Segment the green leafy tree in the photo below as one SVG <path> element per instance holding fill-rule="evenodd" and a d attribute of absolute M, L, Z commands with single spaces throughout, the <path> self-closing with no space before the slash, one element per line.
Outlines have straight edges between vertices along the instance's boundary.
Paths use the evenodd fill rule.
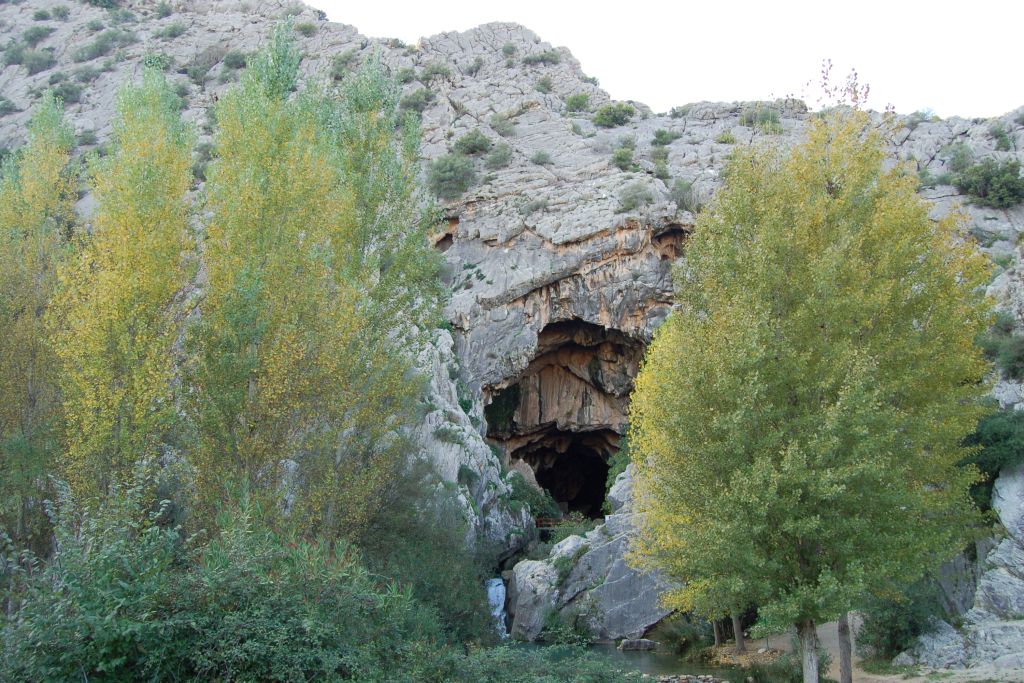
<path fill-rule="evenodd" d="M 190 248 L 188 191 L 191 184 L 191 131 L 180 119 L 177 99 L 160 73 L 147 71 L 140 86 L 126 86 L 118 96 L 118 114 L 113 130 L 114 152 L 91 165 L 91 188 L 98 205 L 90 229 L 76 233 L 77 252 L 65 261 L 60 274 L 60 284 L 52 310 L 66 427 L 63 470 L 77 496 L 102 495 L 129 473 L 137 459 L 152 456 L 175 417 L 173 392 L 173 347 L 176 335 L 172 304 L 187 278 L 185 256 Z"/>
<path fill-rule="evenodd" d="M 961 233 L 958 215 L 934 223 L 915 192 L 916 179 L 899 167 L 885 171 L 882 135 L 857 111 L 812 123 L 806 141 L 786 154 L 770 149 L 739 150 L 728 167 L 727 184 L 699 219 L 684 266 L 677 274 L 678 306 L 658 331 L 637 380 L 631 412 L 630 444 L 635 456 L 639 507 L 647 513 L 632 559 L 682 582 L 665 601 L 715 619 L 747 605 L 758 605 L 762 627 L 796 626 L 801 639 L 805 682 L 819 680 L 814 627 L 858 606 L 876 586 L 913 579 L 960 548 L 976 514 L 967 495 L 977 470 L 956 465 L 969 452 L 961 443 L 983 412 L 984 378 L 990 367 L 973 341 L 991 320 L 983 292 L 989 268 Z"/>
<path fill-rule="evenodd" d="M 74 142 L 73 132 L 64 120 L 60 104 L 48 93 L 36 108 L 28 127 L 28 144 L 5 162 L 0 173 L 0 397 L 0 523 L 0 528 L 7 530 L 15 540 L 39 550 L 45 544 L 47 524 L 41 503 L 49 491 L 47 475 L 51 470 L 59 444 L 59 399 L 56 357 L 44 319 L 56 282 L 56 268 L 66 246 L 67 230 L 73 215 L 75 176 L 70 157 Z"/>

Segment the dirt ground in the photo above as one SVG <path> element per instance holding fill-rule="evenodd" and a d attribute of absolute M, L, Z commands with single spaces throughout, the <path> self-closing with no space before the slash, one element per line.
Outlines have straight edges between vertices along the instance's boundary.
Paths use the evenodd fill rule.
<path fill-rule="evenodd" d="M 1024 683 L 1024 669 L 996 669 L 989 667 L 978 667 L 967 670 L 934 670 L 922 667 L 917 673 L 903 673 L 887 675 L 872 674 L 864 671 L 860 666 L 860 660 L 854 646 L 854 683 L 996 683 Z M 793 639 L 786 633 L 747 641 L 747 655 L 736 656 L 732 651 L 732 645 L 724 646 L 719 649 L 723 663 L 746 665 L 762 660 L 774 658 L 781 652 L 792 651 Z M 835 680 L 839 680 L 839 658 L 837 622 L 831 622 L 818 627 L 818 637 L 821 644 L 831 655 L 831 664 L 827 676 Z M 851 627 L 855 635 L 860 623 L 854 615 L 851 619 Z M 767 649 L 768 653 L 758 654 L 758 649 Z"/>

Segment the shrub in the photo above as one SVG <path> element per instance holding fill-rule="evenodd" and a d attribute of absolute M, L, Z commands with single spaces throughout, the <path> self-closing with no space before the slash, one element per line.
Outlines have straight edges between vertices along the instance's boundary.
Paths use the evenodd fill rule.
<path fill-rule="evenodd" d="M 681 106 L 673 107 L 670 111 L 670 117 L 674 119 L 680 118 L 684 118 L 689 112 L 693 105 L 688 104 Z"/>
<path fill-rule="evenodd" d="M 56 63 L 51 51 L 45 50 L 28 49 L 24 51 L 22 63 L 26 68 L 30 75 L 37 74 L 50 68 Z"/>
<path fill-rule="evenodd" d="M 653 147 L 651 151 L 651 159 L 657 163 L 664 164 L 668 162 L 669 150 L 665 147 Z"/>
<path fill-rule="evenodd" d="M 397 71 L 395 77 L 398 83 L 403 84 L 411 82 L 416 79 L 416 74 L 414 69 L 410 67 L 403 67 Z M 347 68 L 347 62 L 344 66 Z M 350 51 L 354 53 L 354 49 Z M 334 60 L 338 60 L 336 56 Z"/>
<path fill-rule="evenodd" d="M 674 613 L 664 619 L 656 625 L 648 637 L 670 650 L 679 655 L 693 654 L 713 643 L 713 636 L 711 623 L 688 614 Z"/>
<path fill-rule="evenodd" d="M 664 146 L 669 145 L 676 140 L 682 137 L 682 133 L 661 129 L 657 129 L 652 140 L 651 144 L 655 146 Z"/>
<path fill-rule="evenodd" d="M 81 83 L 90 83 L 98 78 L 101 72 L 94 67 L 88 65 L 77 68 L 74 72 L 74 79 Z"/>
<path fill-rule="evenodd" d="M 489 151 L 493 145 L 492 141 L 478 129 L 474 130 L 460 137 L 453 146 L 454 150 L 461 154 L 471 155 Z"/>
<path fill-rule="evenodd" d="M 155 33 L 155 37 L 166 39 L 173 39 L 181 36 L 187 31 L 187 27 L 183 22 L 177 21 L 168 25 L 161 30 Z"/>
<path fill-rule="evenodd" d="M 51 15 L 49 11 L 45 9 L 39 9 L 33 12 L 33 20 L 38 21 L 45 21 L 51 19 Z"/>
<path fill-rule="evenodd" d="M 117 8 L 110 11 L 109 15 L 111 23 L 116 25 L 128 23 L 135 23 L 137 20 L 134 14 L 130 10 L 122 8 Z"/>
<path fill-rule="evenodd" d="M 436 77 L 446 78 L 450 77 L 451 73 L 449 67 L 439 62 L 429 62 L 424 68 L 421 74 L 421 80 L 428 81 Z"/>
<path fill-rule="evenodd" d="M 79 48 L 72 53 L 73 60 L 77 62 L 90 61 L 108 54 L 116 48 L 132 44 L 137 40 L 133 33 L 119 29 L 108 29 L 97 36 L 93 42 Z"/>
<path fill-rule="evenodd" d="M 633 153 L 633 149 L 624 146 L 615 150 L 612 155 L 611 160 L 612 165 L 624 171 L 632 171 L 638 168 L 634 162 Z"/>
<path fill-rule="evenodd" d="M 95 131 L 90 129 L 85 129 L 77 135 L 76 142 L 77 146 L 91 146 L 97 144 L 97 137 Z"/>
<path fill-rule="evenodd" d="M 621 439 L 619 448 L 612 456 L 609 461 L 609 468 L 606 480 L 606 494 L 610 491 L 617 477 L 626 470 L 631 460 L 629 450 L 628 437 L 625 436 Z"/>
<path fill-rule="evenodd" d="M 627 123 L 632 117 L 635 111 L 632 106 L 624 103 L 611 103 L 601 107 L 594 113 L 593 122 L 596 126 L 608 128 L 621 126 Z"/>
<path fill-rule="evenodd" d="M 19 65 L 23 63 L 26 50 L 24 44 L 18 41 L 12 41 L 4 48 L 4 61 L 5 65 Z"/>
<path fill-rule="evenodd" d="M 993 159 L 984 159 L 983 161 L 965 170 L 956 177 L 955 184 L 959 191 L 973 197 L 975 204 L 997 208 L 1009 208 L 1024 201 L 1024 180 L 1020 175 L 1020 162 L 1016 160 L 998 162 Z"/>
<path fill-rule="evenodd" d="M 693 185 L 692 181 L 677 178 L 670 190 L 670 198 L 677 206 L 679 210 L 695 213 L 699 212 L 700 206 L 693 189 Z"/>
<path fill-rule="evenodd" d="M 600 520 L 586 518 L 582 513 L 576 512 L 571 512 L 560 521 L 551 531 L 549 542 L 555 545 L 569 537 L 574 535 L 579 536 L 584 536 L 595 528 Z M 586 552 L 585 546 L 581 546 L 577 551 L 577 555 L 572 558 L 574 562 L 581 555 Z"/>
<path fill-rule="evenodd" d="M 1002 469 L 1012 467 L 1024 461 L 1024 411 L 1010 410 L 996 411 L 980 420 L 976 432 L 965 440 L 966 445 L 979 446 L 979 450 L 961 464 L 974 464 L 983 476 L 982 481 L 975 483 L 971 489 L 971 494 L 977 506 L 983 511 L 991 509 L 991 498 L 994 481 Z"/>
<path fill-rule="evenodd" d="M 503 45 L 502 50 L 502 54 L 507 58 L 514 56 L 517 50 L 516 46 L 513 43 L 509 42 Z"/>
<path fill-rule="evenodd" d="M 92 19 L 86 23 L 86 29 L 94 33 L 103 30 L 104 26 L 101 20 L 96 19 Z"/>
<path fill-rule="evenodd" d="M 960 173 L 966 170 L 972 165 L 974 160 L 972 151 L 969 146 L 962 142 L 946 147 L 943 151 L 947 156 L 947 163 L 949 170 L 955 173 Z"/>
<path fill-rule="evenodd" d="M 576 93 L 566 98 L 566 108 L 568 112 L 583 112 L 589 110 L 590 105 L 588 93 Z"/>
<path fill-rule="evenodd" d="M 541 150 L 531 156 L 531 162 L 537 165 L 549 165 L 553 163 L 553 159 L 547 151 Z"/>
<path fill-rule="evenodd" d="M 547 94 L 551 92 L 553 88 L 553 84 L 552 80 L 549 76 L 545 76 L 538 80 L 535 87 L 537 91 L 543 94 Z"/>
<path fill-rule="evenodd" d="M 479 72 L 483 65 L 483 59 L 478 56 L 474 60 L 471 64 L 466 67 L 465 73 L 471 76 L 475 76 Z"/>
<path fill-rule="evenodd" d="M 930 579 L 925 578 L 904 589 L 894 596 L 870 598 L 862 610 L 864 619 L 857 636 L 857 647 L 862 655 L 889 659 L 913 646 L 918 637 L 932 631 L 938 618 L 943 612 L 937 583 Z"/>
<path fill-rule="evenodd" d="M 735 144 L 736 140 L 734 135 L 731 130 L 725 130 L 718 135 L 715 140 L 717 143 L 724 144 Z"/>
<path fill-rule="evenodd" d="M 170 55 L 164 52 L 147 52 L 143 58 L 144 67 L 156 69 L 160 71 L 167 71 L 173 66 L 174 58 Z"/>
<path fill-rule="evenodd" d="M 224 66 L 230 69 L 241 69 L 246 67 L 247 55 L 241 51 L 235 50 L 231 50 L 225 54 L 223 61 Z"/>
<path fill-rule="evenodd" d="M 69 81 L 63 81 L 53 89 L 54 95 L 67 104 L 79 103 L 82 91 L 82 86 L 76 83 Z"/>
<path fill-rule="evenodd" d="M 489 120 L 489 124 L 494 131 L 503 137 L 511 137 L 515 135 L 515 124 L 508 116 L 501 114 L 493 114 Z"/>
<path fill-rule="evenodd" d="M 70 14 L 70 9 L 65 5 L 61 5 L 54 7 L 51 11 L 52 16 L 56 19 L 61 21 L 65 21 L 69 18 Z"/>
<path fill-rule="evenodd" d="M 757 127 L 767 134 L 777 134 L 782 132 L 781 120 L 779 112 L 773 107 L 764 104 L 760 104 L 754 107 L 748 107 L 742 112 L 739 123 L 744 126 L 751 127 Z"/>
<path fill-rule="evenodd" d="M 525 56 L 522 61 L 524 65 L 538 65 L 536 64 L 552 65 L 559 64 L 561 60 L 561 56 L 559 52 L 553 49 L 550 49 L 545 51 Z"/>
<path fill-rule="evenodd" d="M 485 167 L 492 170 L 507 167 L 512 159 L 512 150 L 511 146 L 505 143 L 499 143 L 492 148 L 485 158 Z"/>
<path fill-rule="evenodd" d="M 535 199 L 523 204 L 520 210 L 521 214 L 528 215 L 538 211 L 545 211 L 548 207 L 549 203 L 547 199 Z"/>
<path fill-rule="evenodd" d="M 334 56 L 331 61 L 330 74 L 332 80 L 337 81 L 343 80 L 353 65 L 358 52 L 355 47 Z"/>
<path fill-rule="evenodd" d="M 421 88 L 401 98 L 400 103 L 400 109 L 404 111 L 412 111 L 421 114 L 434 99 L 434 95 L 428 88 Z"/>
<path fill-rule="evenodd" d="M 5 96 L 0 95 L 0 117 L 21 111 L 10 99 Z"/>
<path fill-rule="evenodd" d="M 428 186 L 435 195 L 441 199 L 452 200 L 457 198 L 467 191 L 477 180 L 477 175 L 472 160 L 461 154 L 448 154 L 434 161 L 429 167 L 427 177 Z"/>
<path fill-rule="evenodd" d="M 53 27 L 37 25 L 39 26 L 33 26 L 23 32 L 22 37 L 24 42 L 31 47 L 35 47 L 39 43 L 44 40 L 56 30 Z"/>
<path fill-rule="evenodd" d="M 627 212 L 634 211 L 650 204 L 654 202 L 654 196 L 650 189 L 642 181 L 638 181 L 623 188 L 618 197 L 620 203 L 619 212 Z"/>
<path fill-rule="evenodd" d="M 1012 147 L 1011 141 L 1005 128 L 999 123 L 995 123 L 990 126 L 989 131 L 990 136 L 996 141 L 996 150 L 1001 151 L 1010 151 Z"/>
<path fill-rule="evenodd" d="M 294 30 L 302 36 L 307 38 L 311 37 L 317 33 L 318 27 L 314 22 L 301 22 L 294 25 Z"/>
<path fill-rule="evenodd" d="M 158 18 L 165 18 L 169 16 L 174 12 L 169 2 L 163 0 L 158 3 L 156 10 L 156 14 Z"/>
<path fill-rule="evenodd" d="M 519 502 L 529 507 L 532 515 L 536 517 L 562 517 L 561 511 L 556 502 L 546 490 L 540 490 L 532 485 L 518 472 L 511 472 L 508 476 L 507 480 L 511 488 L 510 500 Z"/>
<path fill-rule="evenodd" d="M 530 650 L 504 646 L 495 648 L 474 650 L 466 657 L 453 662 L 451 671 L 445 679 L 455 683 L 521 683 L 527 681 L 535 681 L 547 683 L 637 683 L 642 680 L 639 672 L 626 673 L 619 670 L 612 661 L 574 644 L 561 644 Z M 587 636 L 584 645 L 591 641 Z"/>

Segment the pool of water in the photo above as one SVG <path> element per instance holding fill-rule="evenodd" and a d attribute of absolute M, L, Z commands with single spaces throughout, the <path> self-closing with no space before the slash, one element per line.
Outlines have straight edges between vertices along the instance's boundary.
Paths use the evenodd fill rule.
<path fill-rule="evenodd" d="M 676 675 L 680 674 L 699 675 L 709 674 L 719 679 L 742 680 L 734 675 L 737 669 L 729 667 L 711 667 L 690 662 L 671 652 L 665 651 L 619 651 L 614 643 L 596 643 L 589 647 L 590 651 L 606 656 L 615 667 L 627 671 L 637 671 L 651 675 Z M 523 643 L 518 646 L 530 649 L 548 647 L 547 645 L 536 643 Z"/>

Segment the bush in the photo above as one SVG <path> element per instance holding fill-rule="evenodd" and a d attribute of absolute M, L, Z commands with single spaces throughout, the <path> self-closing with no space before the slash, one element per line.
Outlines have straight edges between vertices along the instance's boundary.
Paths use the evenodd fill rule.
<path fill-rule="evenodd" d="M 63 81 L 53 89 L 54 95 L 60 99 L 65 104 L 70 104 L 77 103 L 81 100 L 82 85 L 68 81 Z"/>
<path fill-rule="evenodd" d="M 479 72 L 483 65 L 483 59 L 479 56 L 474 59 L 472 63 L 465 68 L 465 73 L 471 76 L 475 76 Z"/>
<path fill-rule="evenodd" d="M 639 181 L 626 186 L 619 194 L 618 198 L 620 203 L 619 212 L 628 212 L 636 210 L 654 202 L 654 195 L 644 182 Z"/>
<path fill-rule="evenodd" d="M 422 113 L 426 108 L 434 99 L 434 94 L 426 88 L 421 88 L 401 98 L 400 103 L 400 109 L 404 111 L 410 111 L 418 113 Z"/>
<path fill-rule="evenodd" d="M 466 657 L 453 662 L 445 680 L 454 683 L 522 683 L 529 681 L 548 683 L 639 683 L 641 676 L 637 672 L 626 673 L 618 670 L 610 660 L 583 648 L 569 645 L 559 645 L 529 650 L 504 646 L 488 649 L 479 649 L 472 652 Z"/>
<path fill-rule="evenodd" d="M 395 78 L 399 84 L 405 84 L 414 81 L 416 78 L 416 74 L 414 69 L 410 67 L 404 67 L 396 71 Z M 347 70 L 347 62 L 343 65 Z M 354 54 L 355 50 L 353 49 L 349 51 Z M 336 56 L 334 60 L 338 60 Z"/>
<path fill-rule="evenodd" d="M 937 620 L 943 611 L 938 584 L 931 579 L 925 578 L 913 584 L 894 596 L 872 598 L 862 609 L 864 619 L 856 639 L 857 647 L 862 656 L 890 659 L 913 646 L 919 636 L 929 633 L 934 629 Z"/>
<path fill-rule="evenodd" d="M 10 99 L 5 96 L 0 95 L 0 117 L 21 111 Z"/>
<path fill-rule="evenodd" d="M 609 468 L 606 480 L 606 495 L 611 489 L 617 477 L 625 471 L 631 461 L 629 447 L 628 436 L 623 436 L 620 442 L 619 448 L 611 457 L 609 461 Z M 611 512 L 606 496 L 605 504 L 605 508 L 607 512 Z"/>
<path fill-rule="evenodd" d="M 961 142 L 947 147 L 943 151 L 947 157 L 947 163 L 949 170 L 955 173 L 960 173 L 966 170 L 972 165 L 974 160 L 973 153 L 969 146 L 965 143 Z"/>
<path fill-rule="evenodd" d="M 638 168 L 634 162 L 633 149 L 628 147 L 620 147 L 613 152 L 611 159 L 612 165 L 624 171 L 632 171 Z"/>
<path fill-rule="evenodd" d="M 673 107 L 669 113 L 671 118 L 675 119 L 680 118 L 684 118 L 689 112 L 693 105 L 688 104 L 681 106 Z"/>
<path fill-rule="evenodd" d="M 330 74 L 333 81 L 342 81 L 352 67 L 358 52 L 355 47 L 334 56 L 331 61 Z"/>
<path fill-rule="evenodd" d="M 231 50 L 225 54 L 223 61 L 224 66 L 230 69 L 240 69 L 245 68 L 247 60 L 247 55 L 241 51 L 235 50 Z"/>
<path fill-rule="evenodd" d="M 294 25 L 294 30 L 300 35 L 307 38 L 311 37 L 317 33 L 318 27 L 314 22 L 302 22 Z"/>
<path fill-rule="evenodd" d="M 715 142 L 722 144 L 736 144 L 736 139 L 734 135 L 731 130 L 726 130 L 721 133 L 716 137 Z"/>
<path fill-rule="evenodd" d="M 996 151 L 1010 151 L 1012 148 L 1012 143 L 1006 130 L 1001 123 L 993 123 L 989 129 L 989 133 L 996 142 Z"/>
<path fill-rule="evenodd" d="M 86 27 L 89 31 L 94 33 L 103 30 L 104 25 L 101 20 L 96 19 L 92 19 L 86 23 Z"/>
<path fill-rule="evenodd" d="M 994 481 L 1002 469 L 1012 467 L 1024 461 L 1024 411 L 1009 410 L 996 411 L 980 420 L 976 432 L 965 440 L 965 445 L 981 447 L 961 464 L 974 464 L 983 476 L 983 480 L 974 484 L 971 489 L 971 495 L 976 505 L 983 511 L 991 509 L 991 498 Z"/>
<path fill-rule="evenodd" d="M 51 11 L 52 16 L 56 19 L 61 21 L 65 21 L 69 18 L 70 14 L 70 9 L 65 5 L 61 5 L 54 7 Z"/>
<path fill-rule="evenodd" d="M 49 11 L 45 9 L 39 9 L 33 12 L 33 20 L 38 21 L 45 21 L 51 19 L 51 15 Z"/>
<path fill-rule="evenodd" d="M 541 150 L 531 156 L 531 162 L 537 165 L 549 165 L 553 163 L 553 159 L 547 151 Z"/>
<path fill-rule="evenodd" d="M 958 190 L 973 197 L 976 204 L 997 208 L 1009 208 L 1024 201 L 1024 179 L 1020 175 L 1020 162 L 1015 160 L 998 162 L 993 159 L 985 159 L 980 163 L 972 166 L 956 176 L 955 183 Z"/>
<path fill-rule="evenodd" d="M 438 159 L 431 164 L 428 170 L 427 179 L 428 186 L 437 197 L 448 200 L 454 200 L 467 191 L 477 181 L 477 175 L 471 159 L 461 154 L 448 154 Z"/>
<path fill-rule="evenodd" d="M 551 92 L 553 88 L 553 83 L 551 77 L 545 76 L 539 79 L 535 87 L 537 91 L 543 94 L 547 94 Z"/>
<path fill-rule="evenodd" d="M 93 42 L 79 48 L 72 53 L 73 60 L 77 62 L 90 61 L 108 54 L 116 48 L 132 44 L 137 40 L 133 33 L 119 29 L 108 29 L 97 36 Z"/>
<path fill-rule="evenodd" d="M 695 213 L 699 212 L 701 208 L 694 191 L 692 181 L 681 179 L 677 179 L 670 190 L 670 198 L 677 206 L 679 210 Z"/>
<path fill-rule="evenodd" d="M 782 132 L 781 120 L 779 112 L 773 107 L 764 104 L 760 104 L 755 107 L 745 109 L 741 115 L 739 123 L 744 126 L 751 127 L 758 127 L 764 132 L 770 134 L 777 134 Z"/>
<path fill-rule="evenodd" d="M 515 135 L 515 124 L 508 116 L 501 114 L 493 114 L 489 120 L 489 124 L 494 131 L 503 137 L 511 137 Z"/>
<path fill-rule="evenodd" d="M 502 54 L 507 58 L 511 57 L 515 54 L 517 50 L 516 46 L 513 43 L 509 42 L 503 45 L 502 50 Z"/>
<path fill-rule="evenodd" d="M 682 137 L 682 133 L 661 129 L 657 129 L 652 140 L 651 144 L 655 146 L 664 146 L 669 145 L 676 140 Z"/>
<path fill-rule="evenodd" d="M 676 613 L 667 617 L 657 624 L 648 637 L 670 650 L 679 655 L 695 655 L 702 649 L 713 644 L 713 635 L 711 623 L 688 614 Z"/>
<path fill-rule="evenodd" d="M 627 123 L 632 117 L 635 111 L 631 105 L 620 103 L 614 103 L 601 106 L 594 115 L 593 122 L 596 126 L 608 128 L 621 126 Z"/>
<path fill-rule="evenodd" d="M 166 39 L 172 39 L 182 36 L 187 30 L 187 26 L 182 22 L 177 21 L 170 24 L 163 29 L 155 33 L 155 37 Z"/>
<path fill-rule="evenodd" d="M 26 50 L 24 44 L 18 41 L 11 41 L 5 48 L 3 57 L 5 65 L 19 65 L 23 63 Z"/>
<path fill-rule="evenodd" d="M 31 27 L 23 32 L 22 37 L 24 42 L 31 47 L 35 47 L 39 43 L 44 40 L 56 30 L 53 27 L 37 25 Z"/>
<path fill-rule="evenodd" d="M 24 51 L 22 63 L 26 68 L 29 74 L 33 75 L 49 69 L 56 63 L 52 53 L 47 50 L 28 49 Z"/>
<path fill-rule="evenodd" d="M 97 144 L 97 137 L 95 131 L 90 129 L 85 129 L 78 134 L 76 140 L 76 145 L 81 146 L 91 146 Z"/>
<path fill-rule="evenodd" d="M 460 137 L 453 146 L 455 151 L 462 154 L 471 155 L 489 151 L 493 145 L 492 141 L 478 129 L 474 130 Z"/>
<path fill-rule="evenodd" d="M 428 81 L 436 77 L 446 78 L 450 77 L 451 73 L 449 67 L 439 62 L 429 62 L 424 68 L 421 74 L 421 80 Z"/>
<path fill-rule="evenodd" d="M 174 65 L 174 58 L 170 55 L 164 52 L 147 52 L 143 58 L 143 66 L 161 71 L 167 71 Z"/>
<path fill-rule="evenodd" d="M 538 211 L 545 211 L 549 205 L 548 199 L 535 199 L 523 204 L 520 209 L 520 213 L 524 215 L 529 215 Z"/>
<path fill-rule="evenodd" d="M 559 52 L 553 49 L 528 55 L 521 60 L 526 65 L 538 65 L 536 64 L 552 65 L 559 64 L 561 60 L 561 56 Z"/>
<path fill-rule="evenodd" d="M 494 146 L 484 159 L 485 167 L 492 170 L 507 167 L 512 159 L 512 147 L 504 142 Z"/>
<path fill-rule="evenodd" d="M 573 535 L 580 536 L 584 536 L 595 528 L 600 522 L 595 519 L 590 519 L 578 512 L 571 512 L 558 523 L 551 531 L 549 541 L 553 546 Z M 570 563 L 570 567 L 573 562 L 579 558 L 573 557 Z M 577 554 L 582 555 L 586 550 L 581 551 Z M 586 548 L 586 546 L 581 546 L 581 549 Z"/>
<path fill-rule="evenodd" d="M 588 93 L 576 93 L 566 98 L 566 108 L 568 112 L 584 112 L 589 110 L 590 106 Z"/>
<path fill-rule="evenodd" d="M 169 16 L 174 12 L 169 2 L 165 0 L 161 0 L 158 4 L 156 10 L 156 14 L 158 18 L 165 18 Z"/>
<path fill-rule="evenodd" d="M 562 512 L 547 490 L 539 490 L 528 482 L 520 473 L 512 471 L 508 476 L 507 480 L 511 488 L 510 501 L 517 501 L 524 505 L 528 506 L 534 517 L 562 517 Z"/>

